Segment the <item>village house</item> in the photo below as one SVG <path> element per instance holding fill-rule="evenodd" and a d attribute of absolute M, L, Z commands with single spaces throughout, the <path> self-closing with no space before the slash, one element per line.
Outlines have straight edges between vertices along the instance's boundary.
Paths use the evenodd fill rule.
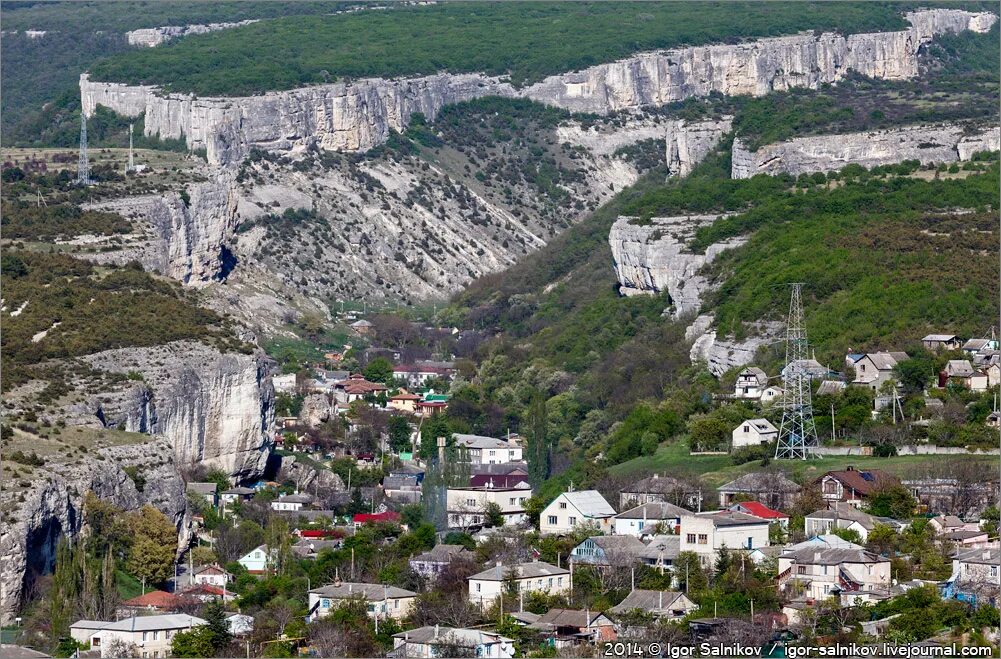
<path fill-rule="evenodd" d="M 471 474 L 469 483 L 470 487 L 514 488 L 523 483 L 528 484 L 528 476 L 519 470 L 515 470 L 508 474 L 499 475 L 485 474 Z"/>
<path fill-rule="evenodd" d="M 231 488 L 222 492 L 220 496 L 223 505 L 225 506 L 235 502 L 251 500 L 256 492 L 253 488 L 239 486 L 237 487 Z"/>
<path fill-rule="evenodd" d="M 472 561 L 476 556 L 462 545 L 438 544 L 428 551 L 411 558 L 409 564 L 412 571 L 430 580 L 436 579 L 454 561 Z"/>
<path fill-rule="evenodd" d="M 997 543 L 990 540 L 987 530 L 980 530 L 958 529 L 959 530 L 948 531 L 940 536 L 942 540 L 953 543 L 958 549 L 975 548 L 985 548 L 996 547 Z"/>
<path fill-rule="evenodd" d="M 749 473 L 725 484 L 718 489 L 720 508 L 728 508 L 740 499 L 758 501 L 771 508 L 777 510 L 790 509 L 801 491 L 801 486 L 788 478 L 780 471 L 759 471 Z"/>
<path fill-rule="evenodd" d="M 552 608 L 528 627 L 540 631 L 549 644 L 558 649 L 580 644 L 592 645 L 606 641 L 614 641 L 617 636 L 614 622 L 604 614 L 598 611 Z"/>
<path fill-rule="evenodd" d="M 363 400 L 366 396 L 375 395 L 386 392 L 387 388 L 385 384 L 369 382 L 365 379 L 363 375 L 357 373 L 351 375 L 348 379 L 337 382 L 333 384 L 333 393 L 337 402 L 347 405 L 357 400 Z"/>
<path fill-rule="evenodd" d="M 734 398 L 755 400 L 760 399 L 763 389 L 767 386 L 768 378 L 765 372 L 761 369 L 757 367 L 752 366 L 744 369 L 738 373 L 734 386 Z"/>
<path fill-rule="evenodd" d="M 503 440 L 484 436 L 457 433 L 453 435 L 455 446 L 466 449 L 470 463 L 487 464 L 505 464 L 513 462 L 521 462 L 523 458 L 521 445 L 512 445 Z"/>
<path fill-rule="evenodd" d="M 271 509 L 277 511 L 298 511 L 312 503 L 313 499 L 311 495 L 295 493 L 296 494 L 285 495 L 281 496 L 277 499 L 271 502 Z"/>
<path fill-rule="evenodd" d="M 960 483 L 959 479 L 947 477 L 915 477 L 902 480 L 902 484 L 907 487 L 925 510 L 959 515 L 965 517 L 979 515 L 990 503 L 997 492 L 998 480 Z"/>
<path fill-rule="evenodd" d="M 699 555 L 700 561 L 707 565 L 712 565 L 716 559 L 721 548 L 751 550 L 756 548 L 769 546 L 769 523 L 764 520 L 740 513 L 728 511 L 715 511 L 682 516 L 680 528 L 680 551 L 690 551 Z"/>
<path fill-rule="evenodd" d="M 405 364 L 396 366 L 393 370 L 394 378 L 400 381 L 405 382 L 408 387 L 415 389 L 424 387 L 429 381 L 438 378 L 446 380 L 451 377 L 451 370 L 440 366 L 420 363 L 422 364 Z"/>
<path fill-rule="evenodd" d="M 192 583 L 199 584 L 205 584 L 224 587 L 232 580 L 232 575 L 217 564 L 210 564 L 195 568 L 191 578 Z"/>
<path fill-rule="evenodd" d="M 784 379 L 789 369 L 793 368 L 803 373 L 811 380 L 823 379 L 832 375 L 831 369 L 821 364 L 814 358 L 798 360 L 783 368 L 781 374 Z"/>
<path fill-rule="evenodd" d="M 967 530 L 980 531 L 980 526 L 979 521 L 971 522 L 967 522 L 955 515 L 948 515 L 942 514 L 928 520 L 928 526 L 934 530 L 937 535 L 943 535 L 954 531 L 963 530 Z"/>
<path fill-rule="evenodd" d="M 972 357 L 992 351 L 995 351 L 999 348 L 996 340 L 984 338 L 971 338 L 962 345 L 962 351 Z"/>
<path fill-rule="evenodd" d="M 855 370 L 855 377 L 851 384 L 865 386 L 875 391 L 879 390 L 885 382 L 895 381 L 894 369 L 898 363 L 908 359 L 908 355 L 903 352 L 897 351 L 893 352 L 881 352 L 869 353 L 861 355 L 849 365 Z M 856 355 L 849 355 L 849 360 Z"/>
<path fill-rule="evenodd" d="M 948 334 L 929 334 L 922 338 L 922 344 L 924 348 L 935 352 L 957 350 L 963 345 L 963 340 L 956 335 Z"/>
<path fill-rule="evenodd" d="M 527 521 L 524 504 L 532 495 L 531 487 L 525 482 L 509 488 L 496 488 L 488 486 L 474 487 L 448 488 L 446 492 L 446 508 L 449 529 L 465 529 L 482 526 L 486 520 L 486 514 L 491 503 L 495 504 L 503 515 L 504 525 L 516 525 Z"/>
<path fill-rule="evenodd" d="M 908 522 L 900 521 L 887 517 L 879 517 L 868 514 L 848 502 L 829 502 L 827 509 L 816 511 L 806 516 L 804 522 L 805 532 L 808 537 L 827 534 L 834 528 L 853 530 L 857 532 L 862 541 L 867 541 L 869 533 L 878 525 L 888 526 L 898 533 L 909 526 Z"/>
<path fill-rule="evenodd" d="M 266 545 L 261 545 L 236 560 L 239 564 L 246 568 L 249 573 L 258 575 L 266 573 L 268 569 L 270 553 Z"/>
<path fill-rule="evenodd" d="M 972 391 L 987 391 L 989 384 L 989 376 L 985 372 L 975 369 L 969 360 L 949 360 L 939 377 L 939 386 L 943 387 L 948 383 L 963 387 Z"/>
<path fill-rule="evenodd" d="M 432 390 L 426 393 L 422 399 L 418 401 L 416 415 L 419 417 L 426 418 L 447 410 L 449 396 L 446 394 L 438 394 Z"/>
<path fill-rule="evenodd" d="M 515 651 L 513 640 L 496 633 L 479 629 L 455 628 L 436 625 L 422 627 L 398 633 L 393 635 L 394 649 L 388 653 L 388 657 L 405 658 L 436 659 L 443 656 L 470 656 L 482 659 L 508 659 L 514 657 Z M 453 652 L 451 648 L 460 649 Z"/>
<path fill-rule="evenodd" d="M 402 391 L 396 395 L 390 397 L 388 405 L 390 409 L 406 413 L 415 414 L 417 411 L 417 405 L 421 398 L 420 396 L 404 391 Z"/>
<path fill-rule="evenodd" d="M 490 605 L 501 595 L 509 581 L 514 583 L 517 590 L 524 593 L 539 592 L 549 595 L 560 595 L 569 592 L 571 584 L 569 570 L 537 561 L 507 565 L 499 563 L 495 566 L 469 577 L 468 582 L 470 600 L 475 604 Z"/>
<path fill-rule="evenodd" d="M 218 505 L 218 484 L 214 482 L 189 482 L 186 487 L 187 492 L 196 496 L 201 497 L 210 505 L 214 508 Z"/>
<path fill-rule="evenodd" d="M 235 593 L 223 587 L 204 583 L 197 583 L 186 587 L 179 591 L 179 595 L 190 600 L 196 600 L 203 603 L 214 601 L 230 602 L 237 597 Z"/>
<path fill-rule="evenodd" d="M 732 432 L 731 450 L 749 446 L 759 446 L 777 440 L 779 430 L 765 418 L 758 418 L 745 421 L 738 425 Z"/>
<path fill-rule="evenodd" d="M 662 574 L 665 568 L 670 568 L 679 555 L 681 540 L 679 535 L 657 535 L 649 538 L 646 542 L 646 546 L 639 554 L 640 562 L 648 566 L 660 569 Z"/>
<path fill-rule="evenodd" d="M 164 614 L 173 613 L 181 610 L 185 603 L 184 599 L 175 594 L 160 590 L 152 590 L 139 596 L 123 601 L 118 607 L 118 617 L 139 616 L 159 613 Z"/>
<path fill-rule="evenodd" d="M 697 487 L 685 483 L 672 477 L 655 473 L 650 477 L 642 479 L 631 485 L 625 486 L 620 493 L 620 509 L 628 509 L 645 503 L 656 502 L 670 502 L 693 510 L 701 509 L 702 493 Z"/>
<path fill-rule="evenodd" d="M 778 584 L 781 591 L 800 593 L 816 599 L 825 599 L 836 592 L 852 595 L 888 589 L 890 585 L 890 559 L 866 551 L 856 544 L 849 547 L 821 548 L 810 542 L 792 547 L 778 557 Z"/>
<path fill-rule="evenodd" d="M 618 535 L 633 535 L 638 536 L 659 534 L 668 531 L 677 534 L 680 524 L 680 520 L 683 515 L 692 514 L 690 511 L 666 502 L 651 502 L 634 507 L 615 516 L 613 523 L 613 534 Z"/>
<path fill-rule="evenodd" d="M 186 614 L 173 614 L 169 615 L 149 615 L 125 618 L 116 622 L 81 620 L 70 625 L 70 636 L 78 642 L 88 646 L 93 650 L 100 650 L 101 658 L 117 656 L 108 649 L 115 641 L 129 645 L 135 645 L 139 652 L 138 656 L 145 659 L 170 656 L 173 638 L 178 631 L 187 631 L 195 627 L 207 624 L 204 619 Z"/>
<path fill-rule="evenodd" d="M 953 571 L 945 586 L 943 593 L 945 597 L 958 599 L 975 604 L 985 602 L 994 606 L 998 605 L 1001 580 L 1001 550 L 994 548 L 959 549 L 953 556 Z"/>
<path fill-rule="evenodd" d="M 272 384 L 276 393 L 291 393 L 296 389 L 297 377 L 295 373 L 276 375 L 272 376 Z"/>
<path fill-rule="evenodd" d="M 367 524 L 379 524 L 383 523 L 392 524 L 398 524 L 401 519 L 400 513 L 393 511 L 386 511 L 378 513 L 359 513 L 354 515 L 352 519 L 353 528 L 357 529 Z"/>
<path fill-rule="evenodd" d="M 773 385 L 765 388 L 762 392 L 760 400 L 761 404 L 766 407 L 780 400 L 784 394 L 784 389 L 778 386 Z"/>
<path fill-rule="evenodd" d="M 614 615 L 620 616 L 632 614 L 638 612 L 648 615 L 653 615 L 656 619 L 673 621 L 678 620 L 697 610 L 699 607 L 683 593 L 674 591 L 660 591 L 636 589 L 630 592 L 623 601 L 608 611 Z"/>
<path fill-rule="evenodd" d="M 769 523 L 778 523 L 784 528 L 788 528 L 789 516 L 776 510 L 774 510 L 757 501 L 746 501 L 733 504 L 728 510 L 741 513 L 767 521 Z"/>
<path fill-rule="evenodd" d="M 597 490 L 584 490 L 567 492 L 559 495 L 540 513 L 540 534 L 563 534 L 571 532 L 580 525 L 592 524 L 601 532 L 610 533 L 616 512 Z"/>
<path fill-rule="evenodd" d="M 818 479 L 822 497 L 827 501 L 842 501 L 857 506 L 861 505 L 869 495 L 885 486 L 900 483 L 897 479 L 886 472 L 878 469 L 860 470 L 848 465 L 845 470 L 835 471 L 829 471 Z"/>
<path fill-rule="evenodd" d="M 406 618 L 410 614 L 418 593 L 398 587 L 380 584 L 339 582 L 309 590 L 308 615 L 311 622 L 328 615 L 342 604 L 352 600 L 360 600 L 366 604 L 369 617 L 383 619 L 388 617 L 398 620 Z"/>
<path fill-rule="evenodd" d="M 369 334 L 373 326 L 372 322 L 362 319 L 352 323 L 349 325 L 354 331 L 360 335 L 365 335 Z"/>
<path fill-rule="evenodd" d="M 573 563 L 582 563 L 602 567 L 623 567 L 639 562 L 646 546 L 636 535 L 619 535 L 607 536 L 601 535 L 586 539 L 572 550 L 569 559 Z"/>
<path fill-rule="evenodd" d="M 384 493 L 387 498 L 399 503 L 418 503 L 421 501 L 422 491 L 416 475 L 390 475 L 383 478 L 382 487 Z"/>

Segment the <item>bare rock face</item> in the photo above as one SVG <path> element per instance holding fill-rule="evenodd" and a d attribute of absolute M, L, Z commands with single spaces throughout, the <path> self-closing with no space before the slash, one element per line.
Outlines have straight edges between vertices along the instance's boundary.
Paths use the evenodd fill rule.
<path fill-rule="evenodd" d="M 916 160 L 922 163 L 946 163 L 968 160 L 978 151 L 996 151 L 1001 145 L 1001 129 L 995 127 L 975 129 L 961 124 L 910 126 L 893 129 L 856 133 L 804 137 L 764 146 L 752 152 L 738 138 L 734 140 L 732 156 L 732 179 L 749 178 L 757 174 L 774 174 L 783 172 L 795 175 L 806 173 L 836 171 L 849 164 L 857 164 L 867 168 L 910 160 Z"/>
<path fill-rule="evenodd" d="M 327 394 L 319 393 L 314 393 L 306 396 L 303 402 L 302 408 L 299 415 L 299 420 L 306 425 L 311 427 L 315 427 L 329 420 L 335 413 L 335 406 L 331 399 Z"/>
<path fill-rule="evenodd" d="M 119 373 L 140 372 L 150 393 L 140 396 L 126 392 L 125 398 L 114 402 L 102 401 L 98 411 L 104 414 L 108 424 L 163 435 L 173 447 L 175 463 L 182 466 L 202 462 L 220 468 L 239 480 L 255 478 L 264 472 L 274 425 L 274 392 L 269 375 L 270 362 L 262 355 L 226 354 L 203 344 L 191 341 L 179 341 L 161 346 L 111 350 L 84 357 L 96 369 Z M 113 415 L 104 411 L 109 407 L 116 410 Z"/>
<path fill-rule="evenodd" d="M 781 334 L 784 326 L 781 322 L 759 322 L 752 326 L 753 335 L 742 339 L 731 337 L 718 337 L 716 330 L 709 329 L 714 319 L 710 316 L 699 316 L 689 329 L 694 331 L 686 333 L 686 338 L 704 328 L 703 333 L 695 337 L 690 353 L 692 363 L 700 361 L 705 362 L 711 373 L 718 377 L 735 367 L 745 366 L 754 362 L 756 354 L 759 349 L 776 341 Z"/>
<path fill-rule="evenodd" d="M 135 510 L 146 504 L 151 504 L 165 514 L 178 528 L 179 548 L 187 548 L 192 534 L 184 484 L 175 466 L 172 447 L 166 438 L 155 438 L 148 442 L 99 449 L 94 456 L 67 463 L 49 463 L 33 470 L 30 489 L 21 493 L 23 500 L 6 499 L 4 509 L 13 511 L 11 524 L 5 519 L 0 536 L 0 618 L 5 625 L 11 622 L 34 575 L 51 572 L 59 539 L 64 536 L 74 538 L 82 531 L 84 522 L 83 497 L 89 491 L 125 510 Z M 144 480 L 141 491 L 123 468 L 136 468 Z"/>
<path fill-rule="evenodd" d="M 669 125 L 666 140 L 666 157 L 668 170 L 671 175 L 683 177 L 688 175 L 719 143 L 726 134 L 731 131 L 733 117 L 725 117 L 718 121 L 708 121 L 689 123 L 684 120 L 675 120 Z"/>
<path fill-rule="evenodd" d="M 316 487 L 321 488 L 327 488 L 337 491 L 343 491 L 347 488 L 339 475 L 328 470 L 318 470 L 312 466 L 298 461 L 295 456 L 282 456 L 278 471 L 280 480 L 291 480 L 296 484 L 297 490 L 308 491 Z"/>
<path fill-rule="evenodd" d="M 133 30 L 126 33 L 129 45 L 148 47 L 155 47 L 172 39 L 193 34 L 200 34 L 247 25 L 257 22 L 256 18 L 237 22 L 229 22 L 205 24 L 198 24 L 183 26 L 165 26 Z"/>
<path fill-rule="evenodd" d="M 125 240 L 126 247 L 119 251 L 88 252 L 86 258 L 93 261 L 123 263 L 139 258 L 145 269 L 165 275 L 192 286 L 202 286 L 224 276 L 228 241 L 237 222 L 237 203 L 232 172 L 217 169 L 209 172 L 210 181 L 187 186 L 187 200 L 178 192 L 170 192 L 160 195 L 148 195 L 101 202 L 87 207 L 117 213 L 131 220 L 141 228 L 135 241 Z"/>
<path fill-rule="evenodd" d="M 834 83 L 851 71 L 874 78 L 903 79 L 917 75 L 917 49 L 936 34 L 966 30 L 987 31 L 996 19 L 993 14 L 948 10 L 909 13 L 912 29 L 886 33 L 802 35 L 763 39 L 743 44 L 690 47 L 637 55 L 628 59 L 549 77 L 524 89 L 515 90 L 508 82 L 479 74 L 445 74 L 397 80 L 365 79 L 239 98 L 198 98 L 189 94 L 161 94 L 156 87 L 92 81 L 84 74 L 80 81 L 82 108 L 89 117 L 100 104 L 128 117 L 145 112 L 145 135 L 186 139 L 190 148 L 205 148 L 210 164 L 229 164 L 241 161 L 253 146 L 280 151 L 315 142 L 327 150 L 364 151 L 384 142 L 391 130 L 402 130 L 416 111 L 432 119 L 444 105 L 489 95 L 518 96 L 576 111 L 602 114 L 649 105 L 659 105 L 711 93 L 761 95 L 772 91 Z"/>
<path fill-rule="evenodd" d="M 712 262 L 719 253 L 744 243 L 744 238 L 735 238 L 709 247 L 703 255 L 688 251 L 687 243 L 698 228 L 712 224 L 720 215 L 694 215 L 656 218 L 651 218 L 648 223 L 640 223 L 636 217 L 620 217 L 613 225 L 608 236 L 621 293 L 627 296 L 639 294 L 654 294 L 667 291 L 673 304 L 673 316 L 678 317 L 697 312 L 701 306 L 703 293 L 709 288 L 709 281 L 699 272 L 705 265 Z"/>

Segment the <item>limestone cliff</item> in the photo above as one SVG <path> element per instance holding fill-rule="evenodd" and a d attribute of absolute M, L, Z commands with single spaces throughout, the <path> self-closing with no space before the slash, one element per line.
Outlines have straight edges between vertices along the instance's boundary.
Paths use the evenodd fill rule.
<path fill-rule="evenodd" d="M 757 351 L 763 347 L 776 342 L 779 338 L 784 327 L 783 323 L 771 321 L 755 323 L 750 326 L 751 335 L 740 339 L 733 337 L 719 337 L 716 330 L 712 329 L 713 315 L 700 315 L 686 331 L 686 339 L 692 341 L 690 356 L 692 362 L 704 362 L 711 373 L 718 377 L 733 368 L 749 365 L 754 362 Z"/>
<path fill-rule="evenodd" d="M 247 25 L 257 22 L 257 20 L 252 19 L 236 22 L 229 22 L 205 24 L 198 24 L 183 26 L 165 26 L 133 30 L 126 33 L 129 45 L 148 47 L 154 47 L 172 39 L 193 34 L 200 34 Z"/>
<path fill-rule="evenodd" d="M 199 462 L 221 468 L 238 480 L 258 477 L 265 469 L 274 427 L 274 392 L 269 375 L 270 362 L 262 355 L 226 354 L 203 344 L 189 341 L 179 341 L 161 346 L 110 350 L 82 358 L 96 369 L 116 373 L 141 372 L 144 382 L 118 394 L 95 398 L 89 403 L 94 415 L 108 426 L 163 435 L 173 448 L 175 462 L 182 467 Z"/>
<path fill-rule="evenodd" d="M 182 197 L 181 191 L 111 200 L 97 203 L 86 207 L 118 213 L 134 222 L 138 229 L 137 235 L 123 238 L 124 248 L 88 252 L 85 257 L 93 261 L 122 263 L 138 259 L 146 269 L 171 277 L 189 285 L 200 286 L 223 277 L 227 268 L 228 245 L 237 221 L 237 202 L 232 174 L 224 170 L 210 172 L 210 181 L 188 185 L 185 191 L 187 198 Z"/>
<path fill-rule="evenodd" d="M 61 537 L 76 537 L 83 528 L 83 497 L 89 491 L 125 510 L 134 510 L 148 503 L 163 512 L 178 528 L 179 547 L 187 548 L 191 537 L 190 518 L 188 514 L 184 483 L 175 466 L 173 451 L 167 439 L 155 438 L 150 441 L 118 446 L 110 446 L 88 453 L 86 457 L 67 460 L 50 459 L 45 466 L 33 468 L 30 481 L 7 485 L 2 496 L 6 517 L 0 533 L 0 620 L 8 625 L 20 606 L 23 594 L 36 575 L 50 572 L 53 566 L 57 543 Z M 141 490 L 123 468 L 137 468 L 144 480 Z"/>
<path fill-rule="evenodd" d="M 709 286 L 709 282 L 700 272 L 704 265 L 712 262 L 720 252 L 743 243 L 743 237 L 710 246 L 703 255 L 689 252 L 686 244 L 698 228 L 713 223 L 719 215 L 694 215 L 652 218 L 644 224 L 632 217 L 621 217 L 613 224 L 608 238 L 612 253 L 616 275 L 623 295 L 652 294 L 666 291 L 671 299 L 674 317 L 679 317 L 698 312 L 702 303 L 702 296 Z"/>
<path fill-rule="evenodd" d="M 763 146 L 756 151 L 750 151 L 739 138 L 734 140 L 732 155 L 732 179 L 749 178 L 757 174 L 773 174 L 784 172 L 794 175 L 816 172 L 837 171 L 849 164 L 857 164 L 867 168 L 910 160 L 916 160 L 922 163 L 948 163 L 970 159 L 977 151 L 997 151 L 1001 145 L 1001 131 L 998 127 L 980 128 L 958 124 L 909 126 L 870 132 L 802 137 L 787 141 Z"/>
<path fill-rule="evenodd" d="M 851 71 L 874 78 L 901 79 L 916 76 L 918 48 L 937 34 L 967 30 L 987 31 L 996 19 L 993 14 L 954 10 L 912 11 L 910 30 L 842 36 L 831 33 L 770 38 L 734 45 L 696 46 L 643 54 L 579 71 L 552 76 L 521 90 L 500 79 L 478 74 L 443 74 L 398 80 L 364 79 L 240 98 L 199 98 L 189 94 L 161 94 L 156 87 L 91 81 L 85 74 L 80 81 L 82 108 L 88 116 L 101 104 L 125 116 L 136 116 L 145 111 L 145 134 L 169 138 L 185 138 L 191 148 L 205 148 L 211 164 L 240 162 L 253 147 L 282 150 L 313 144 L 332 150 L 364 151 L 383 142 L 392 130 L 401 130 L 415 111 L 433 118 L 444 105 L 488 95 L 519 96 L 576 111 L 602 114 L 649 105 L 659 105 L 710 93 L 762 95 L 771 91 L 835 83 Z"/>
<path fill-rule="evenodd" d="M 731 129 L 733 117 L 728 116 L 716 121 L 706 121 L 690 123 L 683 120 L 675 120 L 669 125 L 666 140 L 666 158 L 668 170 L 671 175 L 683 177 L 688 175 L 717 145 Z"/>

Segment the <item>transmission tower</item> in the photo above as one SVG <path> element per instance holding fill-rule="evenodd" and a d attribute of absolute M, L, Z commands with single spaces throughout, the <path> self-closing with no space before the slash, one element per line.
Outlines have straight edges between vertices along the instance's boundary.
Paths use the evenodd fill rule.
<path fill-rule="evenodd" d="M 131 172 L 135 170 L 133 148 L 133 125 L 131 122 L 129 125 L 129 142 L 128 165 L 126 171 Z"/>
<path fill-rule="evenodd" d="M 77 183 L 84 185 L 91 184 L 89 164 L 87 149 L 86 117 L 81 111 L 81 125 L 78 170 Z"/>
<path fill-rule="evenodd" d="M 813 415 L 810 382 L 810 377 L 805 363 L 808 358 L 808 342 L 804 324 L 801 297 L 802 283 L 793 283 L 787 326 L 786 349 L 786 365 L 783 375 L 784 390 L 781 404 L 783 411 L 775 457 L 779 459 L 808 459 L 819 444 Z"/>

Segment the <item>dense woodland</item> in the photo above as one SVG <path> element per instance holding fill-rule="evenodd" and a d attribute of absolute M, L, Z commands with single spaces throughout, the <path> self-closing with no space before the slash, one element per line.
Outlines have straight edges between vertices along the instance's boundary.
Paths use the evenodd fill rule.
<path fill-rule="evenodd" d="M 845 33 L 902 29 L 907 26 L 899 13 L 909 7 L 896 3 L 866 3 L 843 5 L 820 3 L 703 3 L 673 4 L 594 3 L 588 4 L 534 3 L 530 5 L 451 3 L 405 10 L 408 19 L 401 21 L 398 13 L 368 12 L 331 17 L 309 16 L 273 20 L 233 30 L 185 38 L 162 47 L 104 61 L 93 68 L 96 79 L 161 84 L 174 91 L 190 91 L 204 95 L 242 95 L 332 81 L 341 78 L 427 74 L 443 70 L 455 72 L 480 71 L 494 75 L 507 75 L 517 85 L 533 82 L 551 74 L 578 69 L 622 58 L 638 51 L 794 33 L 803 30 L 834 30 Z M 737 23 L 731 19 L 738 11 L 743 19 Z"/>

